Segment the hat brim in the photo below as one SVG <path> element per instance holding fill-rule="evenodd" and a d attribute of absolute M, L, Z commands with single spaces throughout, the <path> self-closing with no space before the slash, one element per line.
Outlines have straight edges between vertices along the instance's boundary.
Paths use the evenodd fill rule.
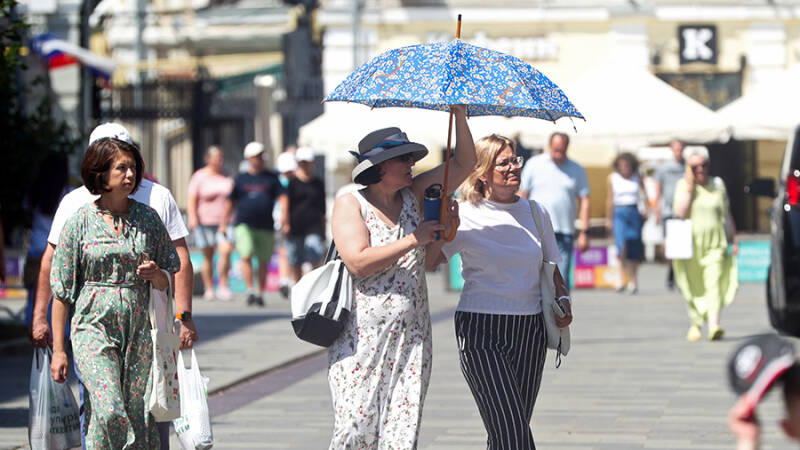
<path fill-rule="evenodd" d="M 357 165 L 352 172 L 352 178 L 354 182 L 359 175 L 366 170 L 383 162 L 396 157 L 406 154 L 412 154 L 412 158 L 415 163 L 425 157 L 429 151 L 424 145 L 417 143 L 411 142 L 399 146 L 388 149 L 368 158 Z"/>

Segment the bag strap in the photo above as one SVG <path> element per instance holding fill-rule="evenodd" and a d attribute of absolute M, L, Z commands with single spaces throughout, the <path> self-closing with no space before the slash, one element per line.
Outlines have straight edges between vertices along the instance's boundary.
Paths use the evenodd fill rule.
<path fill-rule="evenodd" d="M 168 324 L 174 319 L 173 298 L 173 288 L 172 277 L 170 273 L 163 269 L 160 269 L 167 277 L 169 285 L 167 289 L 167 298 L 166 313 L 167 319 L 166 323 Z M 151 328 L 156 331 L 159 331 L 155 308 L 154 299 L 152 295 L 149 295 L 149 313 Z M 175 334 L 174 327 L 167 327 L 171 334 Z M 148 282 L 149 289 L 156 289 L 152 286 L 152 282 Z"/>
<path fill-rule="evenodd" d="M 360 204 L 360 210 L 362 219 L 366 220 L 367 213 L 368 203 L 364 197 L 360 190 L 352 191 L 352 194 Z M 332 260 L 340 259 L 338 252 L 332 239 L 324 261 L 327 263 Z"/>
<path fill-rule="evenodd" d="M 543 242 L 544 241 L 543 234 L 543 230 L 541 217 L 538 205 L 532 198 L 529 202 L 531 210 L 540 240 Z M 562 341 L 559 335 L 559 342 L 556 349 L 556 356 L 555 367 L 559 368 L 562 362 L 561 358 L 562 352 Z M 543 255 L 543 263 L 550 263 L 544 259 L 544 253 Z M 542 311 L 546 314 L 552 313 L 549 311 Z M 539 283 L 542 283 L 541 279 Z"/>

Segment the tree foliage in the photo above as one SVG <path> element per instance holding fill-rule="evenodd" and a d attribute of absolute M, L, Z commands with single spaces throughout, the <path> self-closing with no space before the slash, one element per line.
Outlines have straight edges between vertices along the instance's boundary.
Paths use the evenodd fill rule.
<path fill-rule="evenodd" d="M 16 0 L 0 0 L 0 143 L 2 147 L 0 159 L 0 196 L 1 216 L 7 237 L 12 234 L 12 230 L 22 226 L 22 201 L 35 175 L 39 162 L 45 154 L 52 151 L 68 154 L 79 148 L 78 134 L 65 123 L 54 118 L 52 105 L 53 99 L 49 88 L 41 77 L 34 77 L 26 62 L 30 57 L 25 46 L 29 25 L 15 15 Z M 42 98 L 35 106 L 30 104 L 32 98 Z"/>

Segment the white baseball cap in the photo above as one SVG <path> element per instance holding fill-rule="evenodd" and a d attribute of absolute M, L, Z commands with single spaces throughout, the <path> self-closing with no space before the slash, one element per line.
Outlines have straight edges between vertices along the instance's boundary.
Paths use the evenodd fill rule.
<path fill-rule="evenodd" d="M 254 141 L 247 144 L 244 149 L 244 157 L 247 158 L 257 156 L 264 152 L 264 145 L 258 142 Z"/>
<path fill-rule="evenodd" d="M 276 168 L 279 173 L 285 173 L 293 171 L 297 169 L 297 165 L 295 157 L 292 153 L 288 152 L 284 152 L 279 155 L 276 162 Z"/>
<path fill-rule="evenodd" d="M 89 141 L 89 145 L 100 139 L 107 138 L 113 138 L 127 143 L 131 145 L 134 145 L 131 135 L 125 127 L 116 123 L 108 122 L 100 125 L 95 128 L 90 135 Z"/>
<path fill-rule="evenodd" d="M 309 147 L 299 147 L 295 153 L 295 158 L 298 162 L 302 161 L 313 162 L 315 157 L 313 150 Z"/>

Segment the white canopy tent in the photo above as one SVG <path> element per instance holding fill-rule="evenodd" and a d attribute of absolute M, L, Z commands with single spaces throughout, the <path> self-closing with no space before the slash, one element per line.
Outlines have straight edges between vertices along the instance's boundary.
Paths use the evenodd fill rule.
<path fill-rule="evenodd" d="M 317 152 L 326 154 L 327 158 L 335 167 L 339 163 L 351 163 L 356 160 L 347 151 L 357 151 L 358 142 L 368 133 L 381 128 L 397 126 L 408 135 L 409 140 L 423 144 L 433 153 L 437 150 L 445 148 L 447 143 L 448 121 L 449 114 L 445 112 L 410 108 L 379 108 L 371 109 L 363 105 L 337 102 L 325 103 L 325 113 L 300 128 L 298 144 L 314 148 Z M 491 133 L 505 134 L 508 130 L 495 127 L 495 123 L 486 117 L 475 117 L 468 120 L 474 140 Z M 422 166 L 437 164 L 440 159 L 436 154 L 423 159 Z M 455 127 L 454 127 L 452 145 L 455 146 Z"/>
<path fill-rule="evenodd" d="M 494 118 L 499 127 L 510 129 L 511 135 L 518 131 L 525 144 L 543 145 L 550 134 L 556 130 L 566 132 L 577 146 L 600 145 L 631 149 L 667 141 L 676 138 L 691 142 L 726 142 L 729 137 L 726 125 L 713 111 L 672 87 L 643 68 L 632 66 L 605 65 L 592 68 L 581 74 L 573 81 L 562 86 L 565 93 L 587 120 L 560 120 L 556 125 L 540 121 L 529 121 L 522 118 Z"/>
<path fill-rule="evenodd" d="M 718 114 L 730 127 L 733 137 L 739 140 L 786 140 L 790 133 L 800 121 L 800 68 L 784 72 L 768 83 L 762 84 L 719 110 Z"/>

